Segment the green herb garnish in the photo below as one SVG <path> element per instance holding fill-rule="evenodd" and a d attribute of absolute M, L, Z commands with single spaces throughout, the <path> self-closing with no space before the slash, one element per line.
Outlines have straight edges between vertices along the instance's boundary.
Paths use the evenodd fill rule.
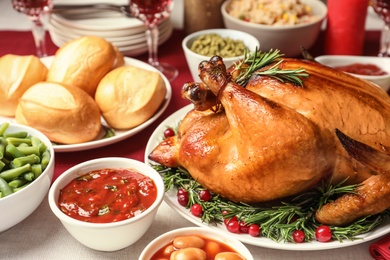
<path fill-rule="evenodd" d="M 271 50 L 268 52 L 262 52 L 257 50 L 254 52 L 249 54 L 245 52 L 243 60 L 235 64 L 235 68 L 232 74 L 236 71 L 240 72 L 238 76 L 235 80 L 236 83 L 242 86 L 245 86 L 252 75 L 267 75 L 283 82 L 290 82 L 299 86 L 303 87 L 302 81 L 300 77 L 308 77 L 309 75 L 305 70 L 301 68 L 293 70 L 283 70 L 279 68 L 279 64 L 283 61 L 283 54 L 279 54 L 279 50 Z"/>
<path fill-rule="evenodd" d="M 244 203 L 235 203 L 225 199 L 216 194 L 212 194 L 212 198 L 208 201 L 204 201 L 200 200 L 198 195 L 200 191 L 205 189 L 199 183 L 194 180 L 186 170 L 182 168 L 170 168 L 160 165 L 151 165 L 162 175 L 166 190 L 183 188 L 187 190 L 189 195 L 188 209 L 195 204 L 201 204 L 203 211 L 200 221 L 210 224 L 217 224 L 222 223 L 225 218 L 230 218 L 234 216 L 248 224 L 256 223 L 260 226 L 262 236 L 278 242 L 294 242 L 292 234 L 295 230 L 302 230 L 305 234 L 305 241 L 309 242 L 314 239 L 315 231 L 317 227 L 322 225 L 315 220 L 315 211 L 321 207 L 324 203 L 331 201 L 344 194 L 349 193 L 353 193 L 359 185 L 352 185 L 342 186 L 344 181 L 337 185 L 331 185 L 323 183 L 316 188 L 291 199 L 286 202 L 281 202 L 277 205 L 251 205 Z M 329 226 L 332 231 L 333 238 L 342 242 L 343 239 L 355 240 L 358 235 L 363 234 L 375 228 L 386 220 L 386 216 L 390 215 L 390 211 L 385 211 L 374 216 L 369 216 L 358 220 L 347 226 L 343 227 Z"/>

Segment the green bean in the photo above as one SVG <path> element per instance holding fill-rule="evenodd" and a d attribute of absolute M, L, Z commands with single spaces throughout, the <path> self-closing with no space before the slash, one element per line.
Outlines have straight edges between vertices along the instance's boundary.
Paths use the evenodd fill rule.
<path fill-rule="evenodd" d="M 43 169 L 45 169 L 47 166 L 50 160 L 50 152 L 47 150 L 43 152 L 41 156 L 41 164 Z"/>
<path fill-rule="evenodd" d="M 8 143 L 8 144 L 5 149 L 8 154 L 14 158 L 16 158 L 26 156 L 12 144 Z"/>
<path fill-rule="evenodd" d="M 9 125 L 8 123 L 0 124 L 0 177 L 2 181 L 0 184 L 0 198 L 1 198 L 10 194 L 10 192 L 15 192 L 27 186 L 41 175 L 49 163 L 51 155 L 46 144 L 42 140 L 37 137 L 29 135 L 27 131 L 11 132 L 7 131 Z"/>
<path fill-rule="evenodd" d="M 40 157 L 35 154 L 31 154 L 26 156 L 16 158 L 13 160 L 13 164 L 17 167 L 20 167 L 26 164 L 35 164 L 40 162 Z"/>
<path fill-rule="evenodd" d="M 9 123 L 7 122 L 5 122 L 1 124 L 0 127 L 0 136 L 4 136 L 3 135 L 8 128 L 9 127 Z"/>
<path fill-rule="evenodd" d="M 28 134 L 26 131 L 21 131 L 17 132 L 6 132 L 2 135 L 6 138 L 12 137 L 17 138 L 25 138 L 29 135 Z"/>
<path fill-rule="evenodd" d="M 32 182 L 33 181 L 35 177 L 34 173 L 30 171 L 31 172 L 27 172 L 23 174 L 23 178 L 29 182 Z"/>
<path fill-rule="evenodd" d="M 6 165 L 4 162 L 0 160 L 0 172 Z"/>
<path fill-rule="evenodd" d="M 33 164 L 31 169 L 34 174 L 34 179 L 36 179 L 41 175 L 43 171 L 42 166 L 41 164 Z"/>
<path fill-rule="evenodd" d="M 0 177 L 0 190 L 2 194 L 2 197 L 5 197 L 13 193 L 14 191 L 11 186 L 10 187 L 6 180 Z"/>
<path fill-rule="evenodd" d="M 21 145 L 16 148 L 23 153 L 23 154 L 27 156 L 27 155 L 31 155 L 33 154 L 39 156 L 40 154 L 39 147 Z"/>
<path fill-rule="evenodd" d="M 32 136 L 31 139 L 31 145 L 35 147 L 35 146 L 39 146 L 40 143 L 42 143 L 40 139 L 34 136 Z"/>
<path fill-rule="evenodd" d="M 20 187 L 28 182 L 27 180 L 23 178 L 24 179 L 18 179 L 20 178 L 16 179 L 15 179 L 9 182 L 8 185 L 13 188 L 17 188 Z"/>
<path fill-rule="evenodd" d="M 22 166 L 17 168 L 13 168 L 8 170 L 6 170 L 0 173 L 0 177 L 7 181 L 10 181 L 16 178 L 20 175 L 28 171 L 31 171 L 31 164 L 26 164 Z"/>
<path fill-rule="evenodd" d="M 15 188 L 14 187 L 14 192 L 16 192 L 26 187 L 30 184 L 32 183 L 30 182 L 28 182 L 22 186 Z"/>
<path fill-rule="evenodd" d="M 0 137 L 0 158 L 1 160 L 4 156 L 5 152 L 5 148 L 7 145 L 8 144 L 6 140 L 4 139 L 6 138 Z"/>
<path fill-rule="evenodd" d="M 22 143 L 26 143 L 30 145 L 31 145 L 31 141 L 32 142 L 30 138 L 21 138 L 13 137 L 9 137 L 5 139 L 7 140 L 6 141 L 10 144 L 17 146 L 21 144 Z"/>
<path fill-rule="evenodd" d="M 33 147 L 37 147 L 39 148 L 39 152 L 42 153 L 47 149 L 47 148 L 46 144 L 39 139 L 39 138 L 32 136 L 31 137 L 31 146 Z"/>

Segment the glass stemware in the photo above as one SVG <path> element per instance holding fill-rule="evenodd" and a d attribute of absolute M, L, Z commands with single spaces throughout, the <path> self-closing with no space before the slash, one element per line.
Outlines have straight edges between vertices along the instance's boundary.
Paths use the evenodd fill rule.
<path fill-rule="evenodd" d="M 176 78 L 178 74 L 178 70 L 174 67 L 166 63 L 162 63 L 158 61 L 158 43 L 159 31 L 158 26 L 163 21 L 168 18 L 170 14 L 170 10 L 169 10 L 172 0 L 129 0 L 130 10 L 133 16 L 138 18 L 145 24 L 147 28 L 146 33 L 146 38 L 148 47 L 149 55 L 148 60 L 149 64 L 156 68 L 160 71 L 171 81 Z"/>
<path fill-rule="evenodd" d="M 27 15 L 32 22 L 32 32 L 34 39 L 36 47 L 37 56 L 42 57 L 47 56 L 46 44 L 45 37 L 46 31 L 45 33 L 44 20 L 44 16 L 50 12 L 52 8 L 52 0 L 12 0 L 12 5 L 15 10 L 23 14 Z"/>
<path fill-rule="evenodd" d="M 382 30 L 381 34 L 380 47 L 378 56 L 383 57 L 390 57 L 390 0 L 372 0 L 371 5 L 376 13 L 381 17 L 385 24 Z"/>

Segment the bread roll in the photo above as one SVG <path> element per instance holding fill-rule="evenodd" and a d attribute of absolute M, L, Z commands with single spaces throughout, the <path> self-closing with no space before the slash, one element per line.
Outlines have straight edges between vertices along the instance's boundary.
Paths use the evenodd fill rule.
<path fill-rule="evenodd" d="M 28 56 L 23 56 L 8 54 L 0 57 L 0 115 L 11 117 L 15 116 L 15 112 L 19 99 L 25 91 L 35 83 L 45 80 L 48 70 L 38 57 L 32 55 Z"/>
<path fill-rule="evenodd" d="M 59 83 L 45 82 L 41 82 L 34 85 L 27 90 L 20 99 L 19 103 L 16 110 L 15 118 L 18 123 L 31 126 L 44 133 L 51 141 L 64 144 L 73 144 L 85 142 L 93 140 L 98 136 L 101 128 L 101 117 L 99 109 L 95 101 L 84 91 L 76 87 L 64 85 Z"/>
<path fill-rule="evenodd" d="M 121 53 L 117 47 L 113 45 L 116 55 L 116 58 L 113 65 L 112 69 L 114 69 L 118 67 L 123 66 L 125 63 L 123 54 Z"/>
<path fill-rule="evenodd" d="M 95 99 L 100 108 L 102 115 L 106 121 L 112 128 L 119 129 L 129 129 L 137 126 L 143 123 L 153 116 L 164 100 L 166 93 L 166 87 L 164 81 L 159 73 L 132 66 L 122 66 L 111 71 L 101 80 L 96 91 Z"/>
<path fill-rule="evenodd" d="M 93 97 L 98 84 L 104 75 L 112 69 L 117 58 L 117 54 L 111 43 L 102 38 L 94 36 L 84 36 L 66 43 L 57 50 L 57 51 L 48 72 L 47 81 L 57 82 L 78 87 L 85 91 Z"/>

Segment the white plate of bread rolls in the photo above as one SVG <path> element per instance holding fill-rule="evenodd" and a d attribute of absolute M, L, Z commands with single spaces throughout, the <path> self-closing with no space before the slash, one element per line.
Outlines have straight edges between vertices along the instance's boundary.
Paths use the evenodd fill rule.
<path fill-rule="evenodd" d="M 168 80 L 158 70 L 146 63 L 132 58 L 125 57 L 109 42 L 102 38 L 94 36 L 83 36 L 67 43 L 59 49 L 54 56 L 45 57 L 40 59 L 33 55 L 21 56 L 9 54 L 0 57 L 0 123 L 5 121 L 28 125 L 41 131 L 55 144 L 54 148 L 55 152 L 67 152 L 87 150 L 105 146 L 121 141 L 140 132 L 160 117 L 169 104 L 172 94 L 171 86 Z"/>

